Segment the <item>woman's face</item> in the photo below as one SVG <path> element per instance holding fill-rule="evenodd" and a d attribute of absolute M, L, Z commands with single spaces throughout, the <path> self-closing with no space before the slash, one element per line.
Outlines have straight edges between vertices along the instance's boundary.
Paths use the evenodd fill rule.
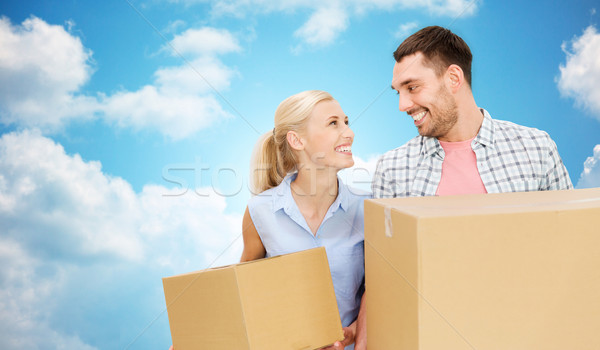
<path fill-rule="evenodd" d="M 351 149 L 354 137 L 354 132 L 348 127 L 348 118 L 345 114 L 337 101 L 333 100 L 319 102 L 314 108 L 307 122 L 306 129 L 302 136 L 304 147 L 303 151 L 305 156 L 301 158 L 305 166 L 313 165 L 317 169 L 328 167 L 334 168 L 338 170 L 350 167 L 354 165 Z"/>

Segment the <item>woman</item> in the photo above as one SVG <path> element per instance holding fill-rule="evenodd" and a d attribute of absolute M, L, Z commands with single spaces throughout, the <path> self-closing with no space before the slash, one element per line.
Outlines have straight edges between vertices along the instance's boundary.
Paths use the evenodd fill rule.
<path fill-rule="evenodd" d="M 365 193 L 359 194 L 342 183 L 337 176 L 339 170 L 353 166 L 354 162 L 351 151 L 354 135 L 348 124 L 348 119 L 337 101 L 327 92 L 313 90 L 299 93 L 288 98 L 281 103 L 275 112 L 275 128 L 261 137 L 256 145 L 251 166 L 251 182 L 255 195 L 249 202 L 243 220 L 244 249 L 241 258 L 241 262 L 277 255 L 285 254 L 321 246 L 326 248 L 339 310 L 345 336 L 344 341 L 335 343 L 330 349 L 352 349 L 356 334 L 356 321 L 360 306 L 364 276 L 363 200 L 370 197 Z"/>

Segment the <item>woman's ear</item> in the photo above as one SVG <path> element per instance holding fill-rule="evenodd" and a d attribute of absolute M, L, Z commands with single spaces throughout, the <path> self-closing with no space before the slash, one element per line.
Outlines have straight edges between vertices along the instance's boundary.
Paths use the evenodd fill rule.
<path fill-rule="evenodd" d="M 287 140 L 288 143 L 293 150 L 297 150 L 298 151 L 304 149 L 304 141 L 297 132 L 293 131 L 289 131 L 286 136 Z"/>

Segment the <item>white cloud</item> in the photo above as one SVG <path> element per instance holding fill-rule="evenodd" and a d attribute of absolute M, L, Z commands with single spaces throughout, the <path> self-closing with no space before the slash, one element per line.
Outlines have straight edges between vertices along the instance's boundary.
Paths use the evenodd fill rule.
<path fill-rule="evenodd" d="M 0 140 L 0 173 L 3 177 L 2 208 L 0 215 L 3 225 L 4 234 L 32 248 L 53 252 L 58 255 L 76 257 L 112 254 L 133 259 L 140 259 L 143 253 L 139 236 L 135 232 L 135 223 L 139 218 L 140 213 L 136 198 L 129 184 L 121 179 L 103 176 L 99 162 L 84 162 L 78 155 L 71 157 L 66 154 L 61 146 L 35 132 L 26 131 L 19 134 L 4 134 Z"/>
<path fill-rule="evenodd" d="M 92 52 L 84 47 L 79 38 L 66 31 L 62 26 L 50 25 L 37 17 L 25 20 L 20 26 L 13 26 L 7 18 L 0 19 L 0 122 L 27 127 L 35 127 L 46 132 L 55 132 L 73 119 L 84 120 L 101 118 L 122 128 L 145 129 L 155 130 L 177 140 L 188 137 L 220 120 L 230 117 L 216 97 L 215 91 L 223 91 L 229 87 L 237 72 L 220 61 L 218 56 L 229 53 L 242 51 L 236 37 L 227 31 L 208 27 L 188 30 L 174 37 L 169 44 L 178 51 L 174 52 L 167 44 L 161 51 L 185 56 L 185 62 L 179 66 L 163 67 L 154 72 L 154 81 L 135 91 L 122 90 L 110 95 L 99 93 L 95 96 L 87 96 L 80 93 L 81 88 L 89 81 L 92 73 Z"/>
<path fill-rule="evenodd" d="M 148 129 L 158 130 L 164 134 L 175 140 L 186 138 L 217 121 L 224 118 L 229 118 L 229 114 L 224 111 L 213 95 L 200 96 L 186 94 L 182 95 L 167 93 L 161 89 L 151 85 L 134 92 L 125 91 L 117 93 L 105 99 L 103 108 L 106 120 L 115 122 L 119 127 L 137 130 Z"/>
<path fill-rule="evenodd" d="M 232 79 L 237 73 L 225 65 L 217 59 L 210 57 L 202 57 L 189 61 L 191 65 L 162 68 L 155 72 L 155 85 L 165 95 L 175 94 L 180 95 L 205 95 L 213 92 L 213 89 L 219 90 L 223 90 L 228 88 Z"/>
<path fill-rule="evenodd" d="M 372 156 L 365 160 L 357 156 L 353 156 L 355 163 L 353 167 L 340 171 L 339 174 L 343 182 L 351 187 L 366 191 L 371 192 L 371 187 L 372 179 L 376 169 L 376 163 L 380 156 Z"/>
<path fill-rule="evenodd" d="M 46 322 L 41 321 L 48 316 L 48 301 L 52 300 L 52 293 L 64 278 L 64 273 L 56 273 L 50 278 L 41 278 L 35 271 L 47 268 L 43 262 L 31 256 L 16 242 L 0 237 L 0 262 L 3 267 L 0 271 L 0 344 L 1 348 L 20 349 L 71 349 L 92 350 L 96 348 L 84 343 L 77 335 L 70 335 L 53 330 Z"/>
<path fill-rule="evenodd" d="M 376 10 L 395 11 L 403 9 L 421 9 L 438 16 L 446 16 L 450 17 L 463 16 L 469 16 L 474 14 L 477 10 L 477 0 L 438 0 L 434 1 L 426 0 L 355 0 L 351 2 L 354 8 L 361 14 L 371 10 Z"/>
<path fill-rule="evenodd" d="M 576 186 L 578 188 L 587 188 L 600 187 L 600 144 L 594 147 L 592 156 L 587 158 L 584 164 L 584 168 L 580 176 Z"/>
<path fill-rule="evenodd" d="M 186 22 L 180 19 L 178 19 L 168 23 L 166 27 L 165 26 L 161 32 L 170 34 L 179 32 L 181 28 L 185 28 L 188 24 Z"/>
<path fill-rule="evenodd" d="M 393 11 L 401 9 L 412 8 L 423 9 L 437 15 L 444 16 L 473 15 L 477 9 L 477 1 L 469 0 L 438 0 L 434 1 L 426 0 L 352 0 L 344 1 L 334 0 L 330 1 L 308 0 L 283 0 L 279 1 L 261 0 L 216 0 L 212 1 L 204 0 L 180 0 L 176 2 L 184 3 L 188 5 L 211 2 L 213 7 L 213 11 L 218 15 L 228 14 L 242 16 L 249 13 L 291 12 L 301 9 L 317 9 L 323 7 L 331 6 L 331 4 L 344 5 L 355 13 L 364 14 L 368 11 L 375 10 L 380 10 Z"/>
<path fill-rule="evenodd" d="M 439 0 L 435 1 L 425 0 L 353 0 L 345 1 L 291 0 L 274 1 L 268 0 L 179 0 L 175 1 L 189 6 L 200 3 L 211 3 L 213 15 L 218 16 L 226 15 L 243 18 L 249 15 L 262 14 L 267 14 L 275 12 L 292 13 L 301 10 L 309 10 L 311 14 L 305 23 L 295 31 L 294 35 L 302 41 L 292 50 L 299 51 L 303 46 L 314 47 L 319 47 L 332 44 L 347 28 L 352 16 L 363 16 L 372 11 L 397 11 L 405 9 L 412 9 L 423 10 L 435 15 L 452 17 L 461 16 L 472 16 L 477 10 L 478 2 L 473 0 Z"/>
<path fill-rule="evenodd" d="M 158 69 L 154 74 L 155 78 L 154 84 L 145 86 L 137 91 L 121 91 L 103 99 L 103 110 L 106 119 L 114 122 L 121 127 L 130 127 L 137 130 L 149 127 L 161 131 L 173 139 L 181 139 L 192 135 L 218 121 L 230 117 L 215 97 L 214 91 L 221 91 L 228 88 L 236 72 L 222 63 L 216 56 L 241 50 L 237 40 L 226 30 L 205 27 L 198 29 L 189 29 L 176 37 L 162 49 L 174 55 L 181 55 L 186 58 L 186 64 Z"/>
<path fill-rule="evenodd" d="M 418 23 L 416 22 L 411 22 L 400 25 L 394 36 L 398 39 L 404 39 L 413 33 L 418 27 Z"/>
<path fill-rule="evenodd" d="M 232 232 L 238 232 L 238 216 L 222 214 L 226 207 L 225 198 L 216 194 L 213 189 L 197 189 L 203 196 L 196 195 L 191 191 L 184 195 L 174 196 L 178 190 L 155 185 L 148 185 L 137 195 L 128 183 L 121 178 L 108 176 L 102 173 L 101 164 L 94 161 L 86 162 L 78 155 L 68 156 L 62 147 L 37 132 L 27 130 L 22 132 L 5 134 L 0 138 L 0 220 L 2 220 L 3 236 L 13 239 L 29 249 L 41 249 L 43 254 L 60 256 L 75 260 L 109 256 L 134 262 L 139 262 L 149 258 L 149 254 L 155 254 L 154 245 L 148 243 L 148 239 L 169 238 L 176 234 L 183 238 L 195 240 L 192 247 L 202 247 L 215 248 L 232 237 Z M 223 234 L 209 235 L 199 234 L 201 230 L 212 232 L 223 230 Z M 200 257 L 198 252 L 187 256 Z"/>
<path fill-rule="evenodd" d="M 444 1 L 425 1 L 428 10 L 437 15 L 454 17 L 461 16 L 466 16 L 473 15 L 477 10 L 477 0 L 448 0 Z M 405 3 L 410 2 L 407 0 L 402 1 Z"/>
<path fill-rule="evenodd" d="M 179 190 L 157 185 L 146 185 L 140 193 L 135 193 L 126 181 L 103 174 L 100 163 L 83 161 L 79 155 L 68 155 L 61 146 L 36 131 L 3 134 L 0 141 L 0 262 L 0 347 L 23 349 L 80 349 L 89 350 L 99 347 L 96 332 L 100 327 L 108 333 L 102 342 L 114 342 L 104 348 L 123 348 L 164 306 L 160 277 L 206 268 L 223 251 L 228 249 L 219 263 L 234 263 L 240 258 L 240 239 L 232 250 L 226 248 L 239 237 L 241 229 L 241 214 L 227 214 L 225 197 L 216 195 L 209 187 L 197 191 L 210 196 L 197 196 L 194 191 L 176 197 Z M 122 316 L 126 307 L 127 318 Z M 93 322 L 103 322 L 101 327 Z M 127 293 L 123 289 L 135 291 Z"/>
<path fill-rule="evenodd" d="M 594 116 L 600 120 L 600 75 L 600 39 L 600 35 L 594 26 L 589 26 L 580 37 L 576 37 L 569 43 L 562 43 L 562 49 L 566 55 L 566 63 L 560 65 L 560 77 L 558 77 L 558 88 L 563 96 L 574 98 L 577 105 L 586 109 Z"/>
<path fill-rule="evenodd" d="M 170 51 L 172 55 L 185 57 L 186 61 L 183 65 L 158 69 L 154 74 L 155 80 L 152 85 L 147 85 L 136 91 L 122 91 L 102 99 L 105 118 L 122 127 L 130 127 L 137 130 L 147 128 L 159 130 L 173 139 L 180 139 L 188 137 L 220 120 L 230 117 L 213 94 L 228 88 L 232 79 L 238 74 L 234 70 L 224 65 L 216 56 L 228 53 L 237 52 L 241 50 L 236 38 L 227 31 L 206 27 L 198 29 L 190 29 L 175 37 L 169 44 L 163 47 L 163 51 Z"/>
<path fill-rule="evenodd" d="M 170 43 L 170 47 L 172 47 L 180 54 L 185 55 L 190 54 L 197 57 L 200 56 L 222 54 L 242 51 L 235 37 L 227 31 L 209 27 L 204 27 L 197 29 L 189 29 L 174 38 Z"/>
<path fill-rule="evenodd" d="M 8 18 L 4 17 L 0 19 L 0 121 L 6 124 L 17 124 L 55 129 L 70 119 L 86 115 L 90 117 L 96 107 L 95 99 L 76 93 L 88 81 L 93 71 L 91 61 L 92 52 L 84 47 L 79 38 L 73 36 L 61 26 L 48 24 L 39 18 L 33 17 L 26 20 L 19 26 L 13 26 Z"/>
<path fill-rule="evenodd" d="M 315 12 L 311 15 L 307 22 L 302 25 L 294 34 L 297 37 L 301 38 L 303 42 L 311 46 L 324 46 L 329 45 L 338 37 L 341 32 L 345 31 L 348 26 L 348 15 L 343 7 L 335 5 L 317 8 Z"/>

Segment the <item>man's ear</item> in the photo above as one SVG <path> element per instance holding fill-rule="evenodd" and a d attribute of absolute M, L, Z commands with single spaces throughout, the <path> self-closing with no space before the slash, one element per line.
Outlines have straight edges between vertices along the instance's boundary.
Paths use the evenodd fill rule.
<path fill-rule="evenodd" d="M 304 149 L 304 141 L 297 132 L 293 131 L 289 131 L 286 136 L 288 144 L 289 144 L 291 148 L 298 151 Z"/>
<path fill-rule="evenodd" d="M 465 82 L 464 71 L 457 65 L 452 63 L 447 69 L 445 76 L 446 83 L 448 88 L 452 93 L 456 93 L 459 89 Z"/>

